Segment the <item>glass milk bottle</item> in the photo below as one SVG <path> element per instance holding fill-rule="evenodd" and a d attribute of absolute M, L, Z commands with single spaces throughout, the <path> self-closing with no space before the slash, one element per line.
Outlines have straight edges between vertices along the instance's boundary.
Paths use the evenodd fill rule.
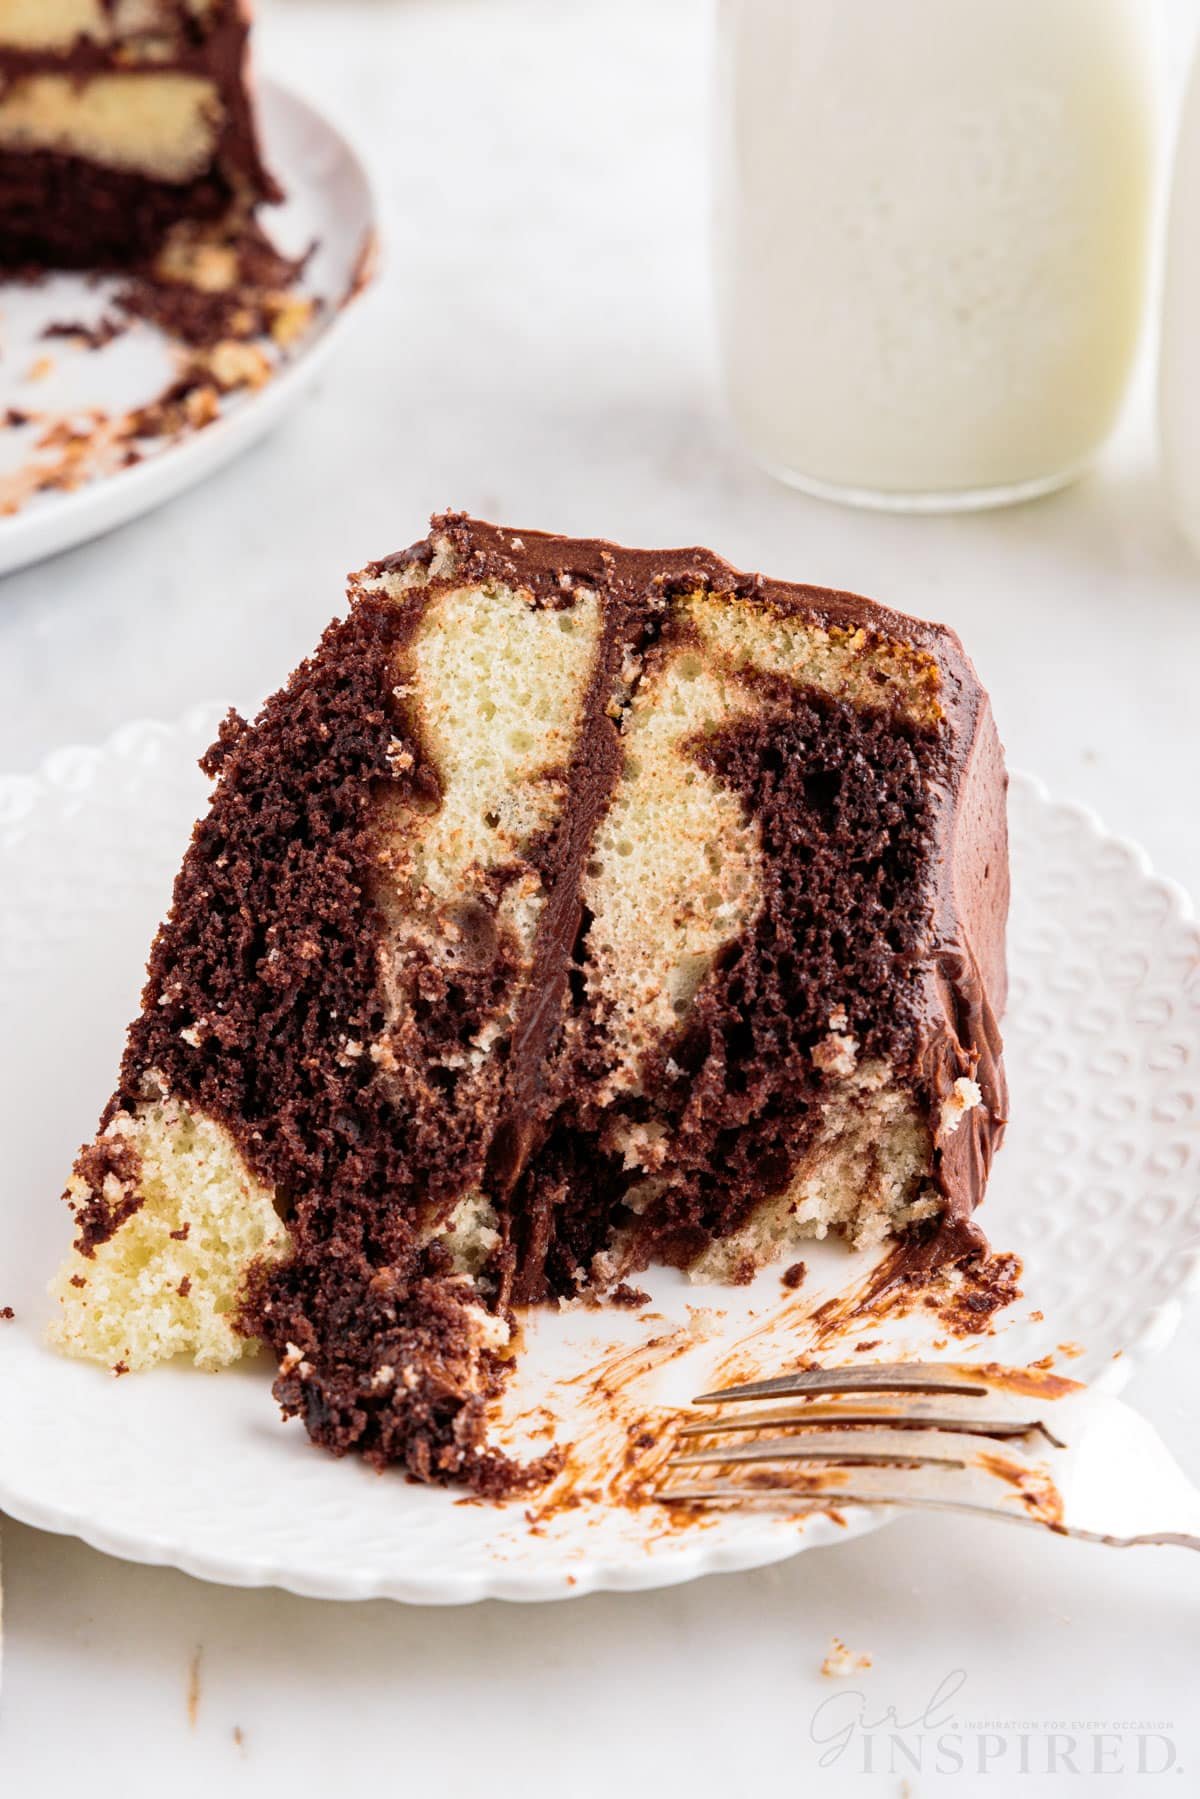
<path fill-rule="evenodd" d="M 1137 346 L 1145 288 L 1154 165 L 1156 89 L 1150 0 L 719 0 L 716 91 L 715 252 L 723 380 L 730 412 L 752 456 L 780 479 L 830 498 L 915 509 L 994 505 L 1052 489 L 1081 472 L 1114 423 Z"/>
<path fill-rule="evenodd" d="M 1159 420 L 1163 473 L 1176 523 L 1200 554 L 1200 51 L 1192 67 L 1177 140 L 1168 225 L 1159 374 Z"/>

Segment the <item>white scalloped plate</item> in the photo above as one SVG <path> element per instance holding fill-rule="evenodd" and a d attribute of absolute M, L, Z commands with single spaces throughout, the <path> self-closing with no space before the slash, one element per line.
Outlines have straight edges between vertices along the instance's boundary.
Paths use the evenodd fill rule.
<path fill-rule="evenodd" d="M 44 1349 L 45 1285 L 71 1234 L 57 1193 L 109 1090 L 152 930 L 164 909 L 189 822 L 205 801 L 195 757 L 214 733 L 218 712 L 207 709 L 174 725 L 134 724 L 98 750 L 66 749 L 37 776 L 0 779 L 0 1300 L 17 1314 L 0 1328 L 0 1504 L 14 1516 L 134 1560 L 167 1563 L 228 1584 L 274 1584 L 315 1596 L 453 1603 L 493 1596 L 529 1600 L 676 1583 L 710 1571 L 754 1567 L 876 1526 L 881 1513 L 829 1517 L 719 1516 L 677 1527 L 657 1507 L 613 1504 L 629 1428 L 699 1391 L 735 1351 L 753 1366 L 776 1367 L 805 1347 L 812 1306 L 864 1279 L 872 1263 L 836 1244 L 812 1245 L 802 1291 L 785 1296 L 775 1269 L 744 1290 L 693 1288 L 670 1270 L 650 1275 L 651 1314 L 606 1310 L 535 1314 L 504 1411 L 516 1436 L 538 1422 L 533 1409 L 546 1404 L 602 1499 L 552 1513 L 531 1529 L 524 1506 L 488 1507 L 326 1457 L 277 1417 L 263 1364 L 211 1376 L 178 1365 L 122 1380 Z M 1012 790 L 1012 994 L 1007 1030 L 1013 1122 L 981 1217 L 995 1246 L 1025 1258 L 1024 1293 L 972 1352 L 1018 1364 L 1075 1344 L 1067 1371 L 1119 1385 L 1132 1364 L 1163 1349 L 1200 1277 L 1200 936 L 1185 895 L 1082 810 L 1053 802 L 1034 780 L 1015 778 Z M 834 1350 L 839 1361 L 868 1330 L 876 1357 L 932 1349 L 940 1326 L 928 1313 L 899 1323 L 861 1320 Z M 952 1340 L 947 1359 L 973 1353 Z"/>
<path fill-rule="evenodd" d="M 282 360 L 266 385 L 226 396 L 219 419 L 201 430 L 139 444 L 143 459 L 135 465 L 95 475 L 75 489 L 38 492 L 13 515 L 0 517 L 0 574 L 57 553 L 130 521 L 204 479 L 263 437 L 307 390 L 342 334 L 355 302 L 371 281 L 377 211 L 366 171 L 348 142 L 306 101 L 274 81 L 260 83 L 259 111 L 266 158 L 288 193 L 284 203 L 263 215 L 271 240 L 285 253 L 297 256 L 316 243 L 297 291 L 321 305 L 317 323 Z M 34 285 L 10 282 L 0 285 L 4 319 L 4 356 L 0 366 L 0 407 L 44 415 L 39 422 L 0 433 L 0 476 L 8 476 L 37 460 L 34 443 L 47 421 L 97 408 L 116 418 L 155 399 L 174 376 L 173 348 L 158 327 L 140 322 L 98 351 L 61 337 L 48 343 L 41 334 L 62 319 L 93 325 L 103 317 L 115 279 L 62 271 Z M 48 353 L 49 373 L 30 380 Z"/>

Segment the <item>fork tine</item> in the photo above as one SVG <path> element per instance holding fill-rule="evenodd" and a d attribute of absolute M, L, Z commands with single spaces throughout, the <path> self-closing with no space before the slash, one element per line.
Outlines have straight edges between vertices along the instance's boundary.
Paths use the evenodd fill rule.
<path fill-rule="evenodd" d="M 810 1492 L 798 1491 L 794 1494 L 785 1489 L 748 1487 L 740 1483 L 731 1481 L 709 1483 L 692 1487 L 668 1485 L 657 1488 L 652 1497 L 666 1504 L 705 1504 L 729 1501 L 744 1506 L 756 1503 L 776 1508 L 786 1504 L 792 1509 L 817 1514 L 850 1504 L 875 1506 L 893 1503 L 906 1506 L 910 1503 L 907 1499 L 891 1501 L 875 1495 L 867 1496 L 840 1491 L 826 1496 L 815 1496 Z"/>
<path fill-rule="evenodd" d="M 1099 1536 L 1051 1522 L 1026 1510 L 1004 1509 L 994 1503 L 942 1497 L 904 1491 L 866 1490 L 856 1471 L 856 1485 L 820 1496 L 800 1491 L 793 1494 L 782 1488 L 748 1488 L 736 1482 L 718 1483 L 692 1488 L 659 1488 L 654 1497 L 670 1505 L 736 1503 L 742 1508 L 757 1504 L 776 1511 L 785 1505 L 790 1513 L 820 1514 L 853 1506 L 860 1506 L 981 1515 L 1011 1523 L 1054 1529 L 1057 1533 L 1086 1540 L 1103 1541 Z"/>
<path fill-rule="evenodd" d="M 1060 1528 L 1061 1502 L 1053 1484 L 1037 1466 L 1010 1464 L 1006 1449 L 1003 1467 L 989 1465 L 988 1460 L 957 1461 L 937 1456 L 936 1445 L 930 1455 L 912 1456 L 902 1462 L 888 1458 L 843 1461 L 840 1467 L 827 1459 L 825 1468 L 794 1465 L 788 1456 L 775 1457 L 775 1467 L 747 1468 L 742 1479 L 733 1476 L 687 1485 L 673 1475 L 671 1462 L 655 1496 L 668 1503 L 731 1500 L 780 1504 L 800 1502 L 817 1511 L 854 1503 L 973 1510 L 1001 1517 L 1017 1516 Z M 708 1465 L 731 1464 L 751 1457 L 713 1454 Z"/>
<path fill-rule="evenodd" d="M 705 1437 L 788 1428 L 818 1430 L 831 1424 L 850 1429 L 879 1427 L 908 1430 L 931 1429 L 952 1434 L 962 1433 L 998 1439 L 1040 1435 L 1054 1447 L 1066 1447 L 1038 1418 L 971 1417 L 957 1414 L 940 1415 L 927 1409 L 891 1412 L 858 1411 L 814 1403 L 803 1411 L 768 1415 L 752 1412 L 704 1418 L 683 1425 L 677 1434 L 682 1437 Z"/>
<path fill-rule="evenodd" d="M 937 1431 L 878 1428 L 867 1439 L 858 1433 L 836 1430 L 736 1444 L 718 1444 L 672 1457 L 665 1466 L 731 1465 L 737 1463 L 794 1463 L 817 1462 L 861 1466 L 932 1466 L 966 1469 L 973 1450 L 994 1448 L 993 1439 L 964 1436 L 949 1442 Z M 1025 1471 L 1031 1465 L 1005 1449 L 1014 1467 Z"/>
<path fill-rule="evenodd" d="M 909 1363 L 795 1371 L 778 1377 L 718 1389 L 697 1396 L 692 1403 L 717 1405 L 738 1401 L 844 1392 L 951 1393 L 970 1396 L 984 1396 L 989 1390 L 980 1380 L 972 1381 L 966 1369 L 923 1363 Z"/>

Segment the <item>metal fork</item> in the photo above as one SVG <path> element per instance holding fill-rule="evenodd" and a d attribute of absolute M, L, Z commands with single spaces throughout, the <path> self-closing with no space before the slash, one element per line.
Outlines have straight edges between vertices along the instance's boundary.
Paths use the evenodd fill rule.
<path fill-rule="evenodd" d="M 701 1394 L 692 1403 L 712 1412 L 681 1424 L 679 1451 L 666 1462 L 656 1498 L 673 1505 L 763 1506 L 821 1513 L 856 1504 L 981 1514 L 1115 1547 L 1160 1543 L 1200 1550 L 1200 1495 L 1148 1423 L 1116 1397 L 1040 1371 L 966 1365 L 910 1363 L 808 1370 Z"/>

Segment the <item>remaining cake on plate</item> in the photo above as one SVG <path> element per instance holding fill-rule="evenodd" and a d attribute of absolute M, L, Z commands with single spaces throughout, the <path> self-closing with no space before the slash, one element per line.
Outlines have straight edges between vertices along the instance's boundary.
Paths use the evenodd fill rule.
<path fill-rule="evenodd" d="M 241 0 L 0 0 L 0 264 L 85 267 L 124 262 L 153 253 L 170 227 L 183 220 L 208 221 L 234 212 L 246 217 L 260 201 L 280 197 L 260 158 L 247 72 L 248 10 Z"/>
<path fill-rule="evenodd" d="M 57 1283 L 59 1347 L 128 1370 L 180 1353 L 215 1368 L 263 1339 L 280 1359 L 276 1395 L 320 1443 L 497 1493 L 545 1476 L 549 1463 L 519 1471 L 486 1445 L 485 1403 L 503 1377 L 514 1304 L 630 1293 L 625 1278 L 655 1260 L 734 1282 L 832 1228 L 860 1246 L 903 1233 L 935 1257 L 963 1257 L 982 1243 L 971 1222 L 1006 1113 L 999 1037 L 1008 883 L 1003 762 L 986 698 L 955 636 L 852 596 L 746 576 L 703 549 L 645 553 L 443 516 L 426 540 L 352 578 L 350 609 L 251 726 L 232 713 L 204 764 L 217 786 L 181 870 L 113 1097 L 69 1184 L 77 1244 Z"/>

